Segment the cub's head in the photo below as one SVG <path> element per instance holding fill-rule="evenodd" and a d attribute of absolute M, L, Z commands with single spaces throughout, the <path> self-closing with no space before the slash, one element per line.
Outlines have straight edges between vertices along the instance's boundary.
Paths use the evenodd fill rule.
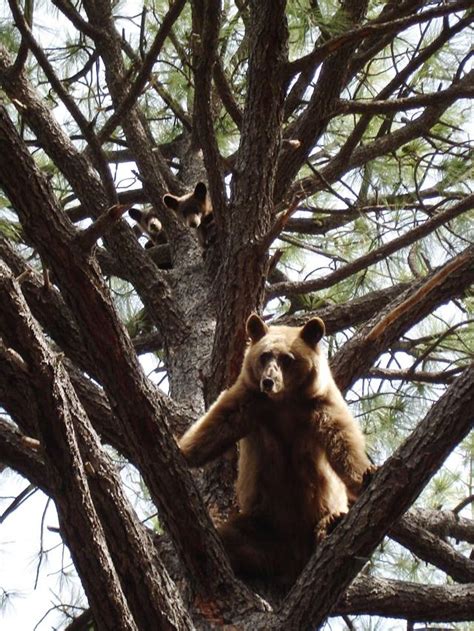
<path fill-rule="evenodd" d="M 203 182 L 199 182 L 195 187 L 194 191 L 181 197 L 177 197 L 168 193 L 162 198 L 165 205 L 179 213 L 188 227 L 195 228 L 199 227 L 203 218 L 210 213 L 212 209 L 206 186 Z"/>
<path fill-rule="evenodd" d="M 244 360 L 244 369 L 246 378 L 251 385 L 273 399 L 281 399 L 296 393 L 312 397 L 323 394 L 326 390 L 330 374 L 326 358 L 320 347 L 319 343 L 325 332 L 324 322 L 319 318 L 312 318 L 303 327 L 267 326 L 259 316 L 252 314 L 247 321 L 246 328 L 250 341 Z"/>
<path fill-rule="evenodd" d="M 155 213 L 152 207 L 144 209 L 140 209 L 133 207 L 129 210 L 129 216 L 137 222 L 137 237 L 142 233 L 144 233 L 150 237 L 151 245 L 162 243 L 164 239 L 164 236 L 162 232 L 162 225 Z"/>

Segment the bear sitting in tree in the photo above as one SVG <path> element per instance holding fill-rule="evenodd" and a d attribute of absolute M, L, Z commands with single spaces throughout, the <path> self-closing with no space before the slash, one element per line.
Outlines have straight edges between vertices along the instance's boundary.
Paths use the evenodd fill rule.
<path fill-rule="evenodd" d="M 332 522 L 348 511 L 348 505 L 361 491 L 364 475 L 373 469 L 366 454 L 364 437 L 334 381 L 320 343 L 325 331 L 323 320 L 312 318 L 303 327 L 267 326 L 255 313 L 248 318 L 246 327 L 250 342 L 245 354 L 241 371 L 234 385 L 222 393 L 204 416 L 193 425 L 180 440 L 180 448 L 190 466 L 200 466 L 221 454 L 239 439 L 239 470 L 237 482 L 237 495 L 240 512 L 218 529 L 235 572 L 242 577 L 265 576 L 295 581 L 318 542 L 324 536 Z"/>

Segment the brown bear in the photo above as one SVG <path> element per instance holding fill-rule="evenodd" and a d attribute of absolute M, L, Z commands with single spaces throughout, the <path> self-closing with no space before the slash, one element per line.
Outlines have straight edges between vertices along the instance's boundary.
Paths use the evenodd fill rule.
<path fill-rule="evenodd" d="M 129 210 L 130 217 L 138 223 L 133 227 L 138 238 L 143 234 L 145 234 L 150 238 L 145 245 L 145 248 L 149 248 L 159 244 L 164 244 L 166 239 L 162 230 L 162 225 L 157 217 L 153 208 L 149 207 L 145 209 L 139 209 L 134 207 Z"/>
<path fill-rule="evenodd" d="M 200 245 L 207 248 L 213 235 L 213 210 L 206 184 L 202 182 L 198 182 L 192 192 L 179 197 L 169 194 L 164 195 L 163 200 L 166 206 L 177 212 L 182 218 L 187 226 L 196 229 Z"/>
<path fill-rule="evenodd" d="M 218 529 L 235 572 L 242 577 L 266 576 L 293 581 L 304 567 L 318 540 L 322 538 L 333 521 L 348 510 L 348 502 L 356 498 L 361 491 L 364 475 L 373 469 L 365 451 L 364 437 L 334 381 L 320 343 L 325 331 L 323 320 L 312 318 L 302 327 L 268 326 L 255 313 L 248 318 L 246 327 L 250 342 L 245 354 L 241 371 L 234 385 L 222 393 L 204 416 L 187 431 L 178 443 L 190 466 L 200 466 L 222 453 L 240 439 L 239 469 L 236 489 L 240 512 Z"/>

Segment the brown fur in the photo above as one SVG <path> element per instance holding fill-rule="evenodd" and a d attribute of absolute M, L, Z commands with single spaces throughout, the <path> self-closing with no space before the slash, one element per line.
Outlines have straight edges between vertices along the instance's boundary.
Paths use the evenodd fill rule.
<path fill-rule="evenodd" d="M 212 213 L 213 211 L 211 201 L 207 191 L 207 186 L 202 182 L 198 182 L 192 192 L 180 197 L 175 196 L 168 193 L 162 198 L 166 206 L 176 211 L 182 218 L 187 226 L 197 230 L 198 238 L 203 247 L 207 247 L 210 235 L 212 231 L 211 227 L 213 218 Z"/>
<path fill-rule="evenodd" d="M 324 332 L 324 323 L 318 318 L 312 319 L 304 327 L 296 328 L 280 326 L 267 327 L 257 315 L 251 315 L 247 322 L 247 331 L 251 340 L 246 352 L 241 371 L 234 385 L 223 392 L 204 416 L 190 428 L 180 441 L 181 450 L 190 465 L 199 466 L 220 454 L 236 441 L 240 439 L 240 452 L 237 491 L 240 513 L 218 529 L 235 571 L 244 576 L 270 575 L 294 581 L 308 559 L 316 542 L 339 515 L 347 512 L 349 500 L 355 499 L 361 490 L 364 474 L 372 467 L 365 453 L 363 436 L 333 379 L 319 342 Z"/>

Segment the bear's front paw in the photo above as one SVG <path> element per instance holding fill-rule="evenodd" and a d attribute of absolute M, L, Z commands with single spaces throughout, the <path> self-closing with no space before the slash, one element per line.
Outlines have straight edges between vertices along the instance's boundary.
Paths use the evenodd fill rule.
<path fill-rule="evenodd" d="M 315 529 L 316 541 L 319 543 L 326 537 L 333 532 L 333 531 L 340 523 L 347 513 L 341 512 L 343 513 L 332 513 L 327 515 L 318 522 Z"/>
<path fill-rule="evenodd" d="M 363 475 L 362 478 L 361 490 L 365 490 L 372 480 L 374 475 L 379 468 L 376 464 L 371 464 L 366 470 Z"/>

